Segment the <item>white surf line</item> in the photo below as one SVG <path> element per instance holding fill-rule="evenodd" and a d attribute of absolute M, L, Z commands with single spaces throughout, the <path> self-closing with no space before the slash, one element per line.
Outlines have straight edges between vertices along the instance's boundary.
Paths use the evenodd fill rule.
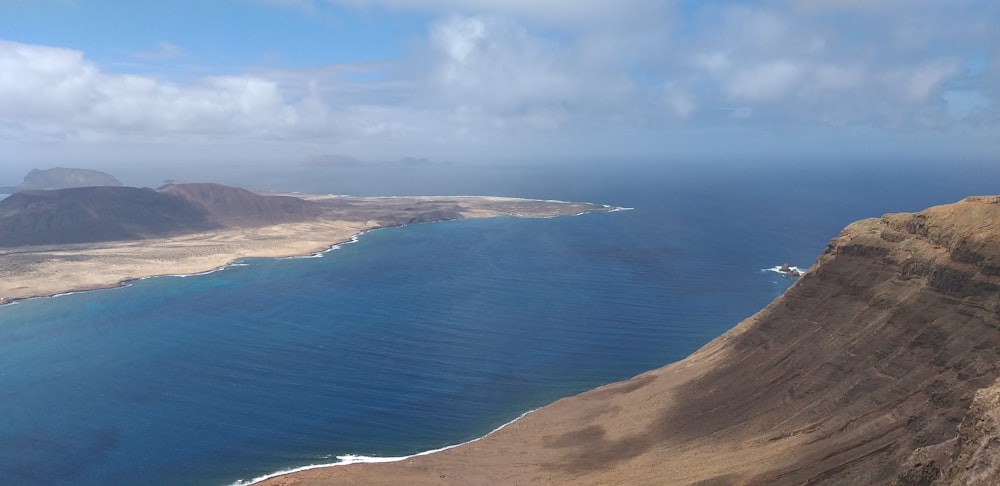
<path fill-rule="evenodd" d="M 23 301 L 55 298 L 89 292 L 120 289 L 130 287 L 134 281 L 153 277 L 143 277 L 141 278 L 133 278 L 124 280 L 113 286 L 95 288 L 62 292 L 49 295 L 45 295 L 28 297 L 21 297 L 8 299 L 0 298 L 0 307 L 15 305 Z"/>
<path fill-rule="evenodd" d="M 771 272 L 780 274 L 784 275 L 786 272 L 782 271 L 782 266 L 778 265 L 773 267 L 761 269 L 762 272 Z M 809 271 L 809 268 L 802 269 L 796 266 L 789 266 L 788 269 L 790 271 L 795 271 L 802 275 Z"/>
<path fill-rule="evenodd" d="M 46 295 L 9 299 L 0 298 L 0 307 L 18 304 L 23 301 L 54 298 L 82 293 L 118 289 L 130 287 L 137 281 L 167 277 L 178 278 L 184 278 L 202 276 L 220 272 L 232 267 L 238 267 L 251 266 L 244 260 L 251 259 L 273 259 L 277 260 L 288 259 L 317 258 L 321 257 L 326 253 L 336 250 L 341 249 L 341 245 L 356 243 L 359 241 L 359 237 L 371 230 L 364 230 L 352 235 L 349 240 L 336 243 L 323 250 L 309 255 L 282 257 L 258 257 L 250 256 L 238 258 L 226 264 L 202 272 L 178 274 L 158 274 L 124 279 L 114 285 L 89 289 L 76 290 Z"/>
<path fill-rule="evenodd" d="M 238 480 L 229 486 L 248 486 L 260 483 L 269 479 L 299 472 L 316 469 L 363 463 L 382 463 L 397 462 L 420 456 L 429 455 L 476 442 L 489 436 L 512 424 L 538 409 L 534 409 L 523 413 L 517 417 L 482 436 L 462 443 L 451 445 L 406 456 L 386 457 L 368 456 L 348 454 L 336 456 L 339 462 L 309 465 L 279 471 L 255 478 L 248 481 Z"/>
<path fill-rule="evenodd" d="M 321 258 L 326 254 L 336 250 L 342 249 L 342 245 L 352 244 L 359 242 L 359 238 L 366 233 L 375 229 L 382 229 L 380 228 L 375 228 L 366 230 L 355 233 L 351 236 L 349 240 L 339 242 L 331 245 L 327 248 L 309 255 L 303 255 L 283 257 L 279 257 L 275 259 L 298 259 Z M 256 257 L 259 258 L 268 258 L 266 257 Z"/>

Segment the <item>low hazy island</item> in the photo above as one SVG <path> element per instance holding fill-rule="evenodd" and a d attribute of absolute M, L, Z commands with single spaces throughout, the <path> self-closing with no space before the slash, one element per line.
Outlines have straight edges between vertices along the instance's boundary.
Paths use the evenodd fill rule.
<path fill-rule="evenodd" d="M 0 204 L 0 304 L 19 299 L 116 286 L 125 281 L 158 275 L 198 273 L 213 270 L 241 258 L 302 256 L 320 252 L 370 229 L 446 220 L 502 216 L 547 217 L 613 209 L 594 204 L 495 197 L 354 197 L 329 195 L 259 194 L 248 190 L 211 183 L 169 184 L 157 189 L 122 186 L 115 180 L 100 179 L 108 184 L 78 187 L 77 178 L 99 176 L 74 169 L 61 169 L 57 175 L 35 170 L 25 179 L 63 188 L 40 190 L 24 183 Z"/>
<path fill-rule="evenodd" d="M 901 485 L 1000 484 L 1000 196 L 976 197 L 912 214 L 891 214 L 854 223 L 833 239 L 814 265 L 784 295 L 682 361 L 545 406 L 479 440 L 445 450 L 391 462 L 354 464 L 305 470 L 266 479 L 262 484 L 277 486 L 404 484 L 760 484 L 888 484 Z"/>

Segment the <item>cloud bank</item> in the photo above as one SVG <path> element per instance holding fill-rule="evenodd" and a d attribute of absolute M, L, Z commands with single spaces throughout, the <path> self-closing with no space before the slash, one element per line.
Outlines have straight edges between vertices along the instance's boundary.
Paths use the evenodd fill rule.
<path fill-rule="evenodd" d="M 638 140 L 642 151 L 669 153 L 678 133 L 710 134 L 715 129 L 830 132 L 849 130 L 917 137 L 930 133 L 961 143 L 976 144 L 1000 134 L 1000 30 L 1000 9 L 990 1 L 901 2 L 801 1 L 746 3 L 568 0 L 542 2 L 485 0 L 331 0 L 327 2 L 267 2 L 271 8 L 294 8 L 305 12 L 334 8 L 363 9 L 385 15 L 404 15 L 416 11 L 429 16 L 425 37 L 411 39 L 404 58 L 364 64 L 325 63 L 299 69 L 273 69 L 263 65 L 228 74 L 177 80 L 151 73 L 123 73 L 99 64 L 75 48 L 0 41 L 0 139 L 4 144 L 153 142 L 160 143 L 271 143 L 331 151 L 438 155 L 450 151 L 544 151 L 614 151 L 621 140 Z M 146 58 L 198 57 L 198 52 L 180 42 L 165 42 Z"/>

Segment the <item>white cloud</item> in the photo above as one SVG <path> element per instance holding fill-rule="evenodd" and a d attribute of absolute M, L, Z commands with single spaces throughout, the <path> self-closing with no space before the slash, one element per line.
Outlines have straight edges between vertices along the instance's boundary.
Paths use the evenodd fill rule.
<path fill-rule="evenodd" d="M 656 20 L 656 15 L 661 15 L 670 9 L 670 3 L 659 0 L 620 0 L 612 2 L 604 0 L 549 0 L 545 1 L 531 0 L 319 0 L 332 4 L 358 8 L 382 7 L 397 10 L 412 10 L 439 13 L 469 15 L 493 15 L 517 17 L 527 21 L 564 25 L 592 25 L 626 24 Z"/>
<path fill-rule="evenodd" d="M 739 40 L 742 49 L 772 50 L 790 47 L 786 42 L 793 36 L 785 18 L 771 11 L 744 7 L 732 7 L 723 10 L 722 21 L 725 26 L 724 35 Z"/>
<path fill-rule="evenodd" d="M 973 121 L 984 131 L 1000 126 L 1000 32 L 986 27 L 998 23 L 997 8 L 966 0 L 958 5 L 983 7 L 979 10 L 920 0 L 901 10 L 903 0 L 890 0 L 896 11 L 879 2 L 786 0 L 763 3 L 566 0 L 254 0 L 261 3 L 306 11 L 331 10 L 330 5 L 403 14 L 414 10 L 430 16 L 425 38 L 412 39 L 405 58 L 376 64 L 343 65 L 318 61 L 314 66 L 282 70 L 255 68 L 181 82 L 150 74 L 121 74 L 76 50 L 0 41 L 0 140 L 91 140 L 222 141 L 235 144 L 262 140 L 386 150 L 390 147 L 490 148 L 522 146 L 510 140 L 566 141 L 565 146 L 582 147 L 610 129 L 661 132 L 664 127 L 690 126 L 700 129 L 751 125 L 743 117 L 771 127 L 862 126 L 893 131 L 945 130 Z M 197 47 L 185 42 L 183 50 L 165 41 L 154 51 L 130 54 L 151 59 L 183 56 L 186 62 L 197 63 Z M 971 58 L 981 59 L 977 75 L 966 72 Z"/>
<path fill-rule="evenodd" d="M 803 71 L 802 67 L 792 62 L 782 60 L 768 62 L 753 66 L 737 71 L 729 80 L 724 90 L 731 98 L 742 101 L 764 101 L 787 97 L 803 77 Z"/>
<path fill-rule="evenodd" d="M 0 41 L 0 119 L 8 136 L 19 134 L 29 137 L 34 127 L 45 126 L 45 136 L 54 138 L 136 136 L 161 138 L 176 134 L 199 135 L 225 133 L 279 138 L 293 135 L 305 119 L 300 114 L 306 103 L 291 103 L 285 100 L 276 82 L 250 76 L 230 76 L 208 77 L 189 85 L 179 85 L 146 76 L 104 73 L 78 51 Z"/>
<path fill-rule="evenodd" d="M 430 44 L 438 64 L 433 66 L 432 88 L 439 90 L 442 97 L 458 105 L 472 105 L 503 111 L 531 109 L 534 103 L 556 104 L 573 96 L 578 83 L 567 77 L 555 48 L 546 46 L 542 40 L 533 38 L 520 25 L 498 18 L 452 16 L 432 27 L 430 35 Z"/>
<path fill-rule="evenodd" d="M 487 36 L 485 22 L 480 18 L 471 18 L 465 19 L 453 18 L 432 31 L 431 42 L 443 50 L 450 62 L 460 64 L 468 63 L 477 50 L 481 50 L 481 45 Z"/>
<path fill-rule="evenodd" d="M 909 100 L 917 102 L 925 100 L 934 92 L 939 90 L 942 83 L 959 72 L 959 62 L 954 59 L 936 59 L 921 65 L 905 69 L 895 73 L 893 77 L 898 77 L 901 90 Z"/>
<path fill-rule="evenodd" d="M 68 115 L 74 115 L 86 107 L 90 98 L 90 88 L 98 74 L 95 66 L 84 61 L 81 52 L 64 49 L 43 47 L 0 41 L 0 112 L 6 118 L 16 119 Z"/>
<path fill-rule="evenodd" d="M 695 113 L 698 107 L 698 103 L 694 95 L 672 84 L 665 87 L 664 92 L 665 98 L 668 105 L 672 110 L 678 119 L 688 119 Z"/>
<path fill-rule="evenodd" d="M 859 88 L 865 80 L 865 69 L 856 64 L 839 65 L 835 64 L 825 64 L 816 67 L 813 74 L 814 78 L 813 83 L 816 89 L 822 91 L 849 91 Z"/>
<path fill-rule="evenodd" d="M 729 70 L 732 65 L 732 62 L 726 52 L 716 51 L 696 55 L 694 59 L 694 64 L 699 67 L 703 68 L 711 74 L 719 74 Z"/>

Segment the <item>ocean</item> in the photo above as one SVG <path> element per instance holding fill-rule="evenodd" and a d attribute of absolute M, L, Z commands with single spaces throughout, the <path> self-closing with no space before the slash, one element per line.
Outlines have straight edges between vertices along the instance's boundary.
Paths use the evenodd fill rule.
<path fill-rule="evenodd" d="M 480 194 L 595 202 L 633 210 L 546 219 L 501 218 L 442 222 L 371 231 L 316 258 L 248 259 L 211 274 L 144 279 L 122 288 L 26 300 L 0 308 L 0 483 L 7 485 L 232 485 L 284 469 L 338 461 L 338 456 L 404 456 L 471 440 L 554 400 L 679 360 L 778 297 L 792 282 L 768 269 L 785 262 L 806 269 L 844 225 L 857 219 L 952 202 L 967 195 L 995 193 L 1000 170 L 989 164 L 957 161 L 920 163 L 692 163 L 608 163 L 403 168 L 313 168 L 307 173 L 257 171 L 228 182 L 259 189 L 365 195 Z"/>

